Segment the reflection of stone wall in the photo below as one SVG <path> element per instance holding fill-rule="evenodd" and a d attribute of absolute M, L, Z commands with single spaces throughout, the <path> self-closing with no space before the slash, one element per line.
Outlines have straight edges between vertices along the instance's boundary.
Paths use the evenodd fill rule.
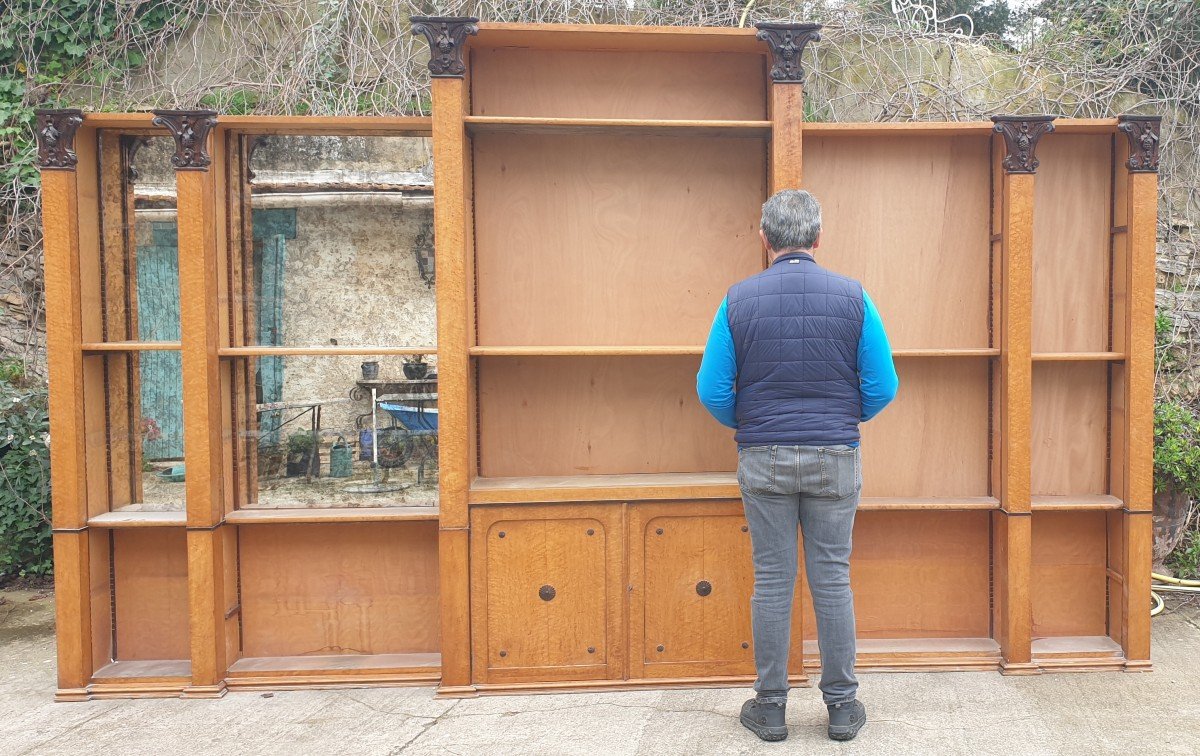
<path fill-rule="evenodd" d="M 421 280 L 412 248 L 423 224 L 432 223 L 432 203 L 430 199 L 401 201 L 391 195 L 353 195 L 354 202 L 320 201 L 320 195 L 305 197 L 306 202 L 297 208 L 296 239 L 288 240 L 283 285 L 283 343 L 313 345 L 436 346 L 436 293 Z M 284 362 L 283 402 L 346 397 L 360 373 L 359 365 L 370 357 L 324 358 L 289 357 Z M 361 407 L 331 406 L 325 410 L 325 425 L 350 424 L 354 416 L 369 409 L 364 402 Z M 401 357 L 379 358 L 381 379 L 402 378 Z"/>

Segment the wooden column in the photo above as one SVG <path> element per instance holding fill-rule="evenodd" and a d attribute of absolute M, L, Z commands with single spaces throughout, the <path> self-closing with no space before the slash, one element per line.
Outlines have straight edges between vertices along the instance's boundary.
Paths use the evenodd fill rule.
<path fill-rule="evenodd" d="M 468 37 L 479 32 L 476 17 L 413 17 L 412 31 L 425 37 L 431 48 L 429 67 L 432 80 L 433 152 L 435 171 L 434 206 L 436 253 L 439 420 L 439 540 L 441 685 L 438 692 L 444 695 L 471 695 L 474 691 L 471 664 L 469 532 L 468 493 L 475 466 L 472 438 L 474 395 L 469 350 L 474 340 L 472 280 L 472 245 L 470 234 L 471 151 L 463 120 L 470 108 L 470 91 L 463 48 Z"/>
<path fill-rule="evenodd" d="M 1032 605 L 1030 592 L 1032 548 L 1031 469 L 1032 339 L 1034 173 L 1039 164 L 1034 154 L 1039 137 L 1054 130 L 1051 116 L 994 116 L 994 130 L 1002 136 L 1004 155 L 999 167 L 1003 173 L 994 202 L 1000 203 L 999 212 L 1001 254 L 998 329 L 1000 353 L 998 394 L 1000 432 L 995 484 L 1001 509 L 993 515 L 993 627 L 993 633 L 1001 648 L 1001 670 L 1006 674 L 1032 674 L 1038 671 L 1031 658 Z"/>
<path fill-rule="evenodd" d="M 186 481 L 188 580 L 192 684 L 184 690 L 183 697 L 219 697 L 225 693 L 224 594 L 223 566 L 226 538 L 223 532 L 224 490 L 222 427 L 218 350 L 220 342 L 218 306 L 215 175 L 210 169 L 209 135 L 217 120 L 214 111 L 156 110 L 153 124 L 167 128 L 176 141 L 176 154 L 171 158 L 176 170 L 182 368 Z"/>
<path fill-rule="evenodd" d="M 79 181 L 75 140 L 84 117 L 79 109 L 39 110 L 36 115 L 38 164 L 41 171 L 48 365 L 50 385 L 51 470 L 55 575 L 58 681 L 57 700 L 87 700 L 87 687 L 93 671 L 91 632 L 89 548 L 83 398 L 82 318 L 79 270 Z M 94 159 L 94 146 L 88 153 Z"/>
<path fill-rule="evenodd" d="M 800 57 L 808 43 L 820 39 L 820 24 L 758 23 L 757 38 L 766 42 L 769 49 L 771 65 L 770 73 L 771 83 L 768 88 L 768 115 L 772 125 L 768 164 L 768 186 L 771 194 L 787 189 L 799 189 L 802 185 L 802 144 L 804 113 L 803 100 L 804 71 Z M 800 685 L 809 685 L 809 680 L 803 666 L 804 598 L 803 583 L 807 580 L 801 544 L 796 588 L 793 607 L 791 652 L 789 663 L 789 679 Z"/>
<path fill-rule="evenodd" d="M 1122 276 L 1125 296 L 1124 323 L 1114 323 L 1115 342 L 1123 345 L 1126 355 L 1122 402 L 1125 410 L 1123 437 L 1125 468 L 1120 493 L 1123 503 L 1123 533 L 1120 539 L 1123 580 L 1120 595 L 1110 597 L 1110 602 L 1120 602 L 1120 636 L 1128 670 L 1141 671 L 1150 669 L 1150 573 L 1152 560 L 1154 364 L 1155 277 L 1158 187 L 1157 178 L 1161 116 L 1119 116 L 1119 130 L 1126 135 L 1130 152 L 1125 164 L 1123 193 L 1126 225 L 1125 271 L 1114 271 L 1114 276 Z"/>

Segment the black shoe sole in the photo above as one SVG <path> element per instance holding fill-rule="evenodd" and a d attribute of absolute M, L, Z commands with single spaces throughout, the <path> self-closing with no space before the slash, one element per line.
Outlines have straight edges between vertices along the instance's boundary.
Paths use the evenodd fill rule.
<path fill-rule="evenodd" d="M 777 742 L 785 740 L 788 735 L 786 726 L 782 727 L 767 727 L 759 724 L 744 716 L 740 716 L 740 720 L 744 727 L 750 730 L 762 740 L 770 742 Z"/>
<path fill-rule="evenodd" d="M 854 739 L 866 722 L 865 719 L 855 725 L 835 728 L 833 727 L 828 727 L 828 737 L 832 740 L 842 742 L 848 741 Z"/>

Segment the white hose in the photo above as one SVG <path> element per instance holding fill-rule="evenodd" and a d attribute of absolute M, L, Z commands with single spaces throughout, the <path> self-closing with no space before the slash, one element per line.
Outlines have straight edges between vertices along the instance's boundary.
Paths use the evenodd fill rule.
<path fill-rule="evenodd" d="M 1151 596 L 1154 602 L 1150 615 L 1153 617 L 1161 613 L 1165 609 L 1165 604 L 1161 596 L 1154 591 L 1151 591 Z"/>

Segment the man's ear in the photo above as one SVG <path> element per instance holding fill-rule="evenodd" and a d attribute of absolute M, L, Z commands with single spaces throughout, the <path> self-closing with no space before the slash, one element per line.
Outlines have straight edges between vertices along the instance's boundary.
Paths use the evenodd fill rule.
<path fill-rule="evenodd" d="M 760 228 L 758 232 L 764 251 L 771 252 L 771 248 L 766 238 L 764 231 Z"/>
<path fill-rule="evenodd" d="M 817 237 L 814 241 L 812 245 L 811 249 L 816 250 L 820 245 L 821 238 L 821 234 L 819 232 Z"/>

